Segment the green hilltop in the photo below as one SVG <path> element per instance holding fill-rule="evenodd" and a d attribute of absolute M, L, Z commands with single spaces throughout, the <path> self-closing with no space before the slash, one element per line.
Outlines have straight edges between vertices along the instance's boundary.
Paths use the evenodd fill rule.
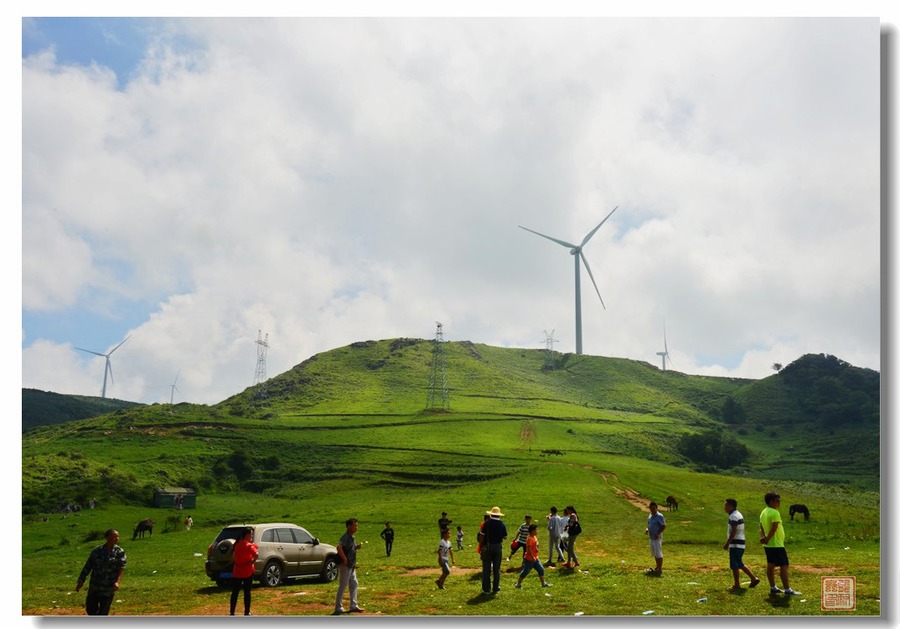
<path fill-rule="evenodd" d="M 23 511 L 44 512 L 60 503 L 91 500 L 145 505 L 158 485 L 192 487 L 203 493 L 246 492 L 288 498 L 301 497 L 316 488 L 339 492 L 350 481 L 367 487 L 412 489 L 469 484 L 507 477 L 513 482 L 534 461 L 594 464 L 598 455 L 629 465 L 653 464 L 736 477 L 828 483 L 872 492 L 879 490 L 879 374 L 826 355 L 806 355 L 765 379 L 757 380 L 688 375 L 634 360 L 496 347 L 464 341 L 443 343 L 450 409 L 425 411 L 432 368 L 433 341 L 403 338 L 355 343 L 313 356 L 290 370 L 212 406 L 155 404 L 120 408 L 94 418 L 35 428 L 23 434 Z M 23 416 L 30 410 L 23 390 Z"/>

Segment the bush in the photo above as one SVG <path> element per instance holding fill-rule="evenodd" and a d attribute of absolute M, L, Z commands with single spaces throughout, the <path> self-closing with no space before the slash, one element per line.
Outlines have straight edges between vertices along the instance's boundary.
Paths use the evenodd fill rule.
<path fill-rule="evenodd" d="M 739 465 L 748 459 L 750 454 L 749 450 L 732 436 L 725 433 L 720 430 L 710 429 L 697 434 L 684 435 L 679 439 L 677 447 L 680 453 L 696 464 L 726 469 Z"/>

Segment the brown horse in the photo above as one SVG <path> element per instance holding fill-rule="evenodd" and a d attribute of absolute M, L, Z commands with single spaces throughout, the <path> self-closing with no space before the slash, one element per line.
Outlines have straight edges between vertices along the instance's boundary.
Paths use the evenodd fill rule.
<path fill-rule="evenodd" d="M 789 507 L 789 512 L 791 520 L 793 520 L 795 514 L 802 514 L 807 522 L 810 516 L 809 510 L 805 505 L 801 504 L 794 504 Z"/>
<path fill-rule="evenodd" d="M 665 503 L 669 511 L 676 510 L 678 509 L 678 502 L 674 496 L 669 495 L 666 499 Z"/>
<path fill-rule="evenodd" d="M 152 519 L 145 519 L 137 523 L 133 535 L 133 540 L 137 539 L 138 537 L 143 538 L 144 532 L 148 532 L 150 537 L 152 538 L 152 531 L 154 523 Z"/>

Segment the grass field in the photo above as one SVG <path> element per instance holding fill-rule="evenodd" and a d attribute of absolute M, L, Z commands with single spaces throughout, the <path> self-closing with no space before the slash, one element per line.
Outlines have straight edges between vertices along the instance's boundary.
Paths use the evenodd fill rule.
<path fill-rule="evenodd" d="M 447 348 L 454 375 L 450 413 L 423 413 L 430 344 L 402 339 L 355 344 L 311 359 L 268 382 L 265 398 L 254 389 L 214 406 L 160 405 L 122 410 L 101 417 L 32 430 L 23 435 L 22 611 L 23 615 L 82 615 L 83 595 L 73 588 L 86 557 L 108 527 L 119 529 L 129 560 L 114 615 L 203 616 L 227 614 L 228 593 L 211 583 L 203 572 L 207 546 L 225 523 L 287 521 L 302 525 L 323 541 L 336 545 L 348 517 L 360 519 L 360 601 L 368 615 L 395 616 L 842 616 L 880 616 L 882 592 L 879 477 L 853 460 L 878 431 L 854 441 L 852 432 L 813 434 L 798 427 L 736 433 L 753 453 L 745 467 L 709 474 L 690 469 L 674 447 L 681 435 L 722 424 L 714 419 L 725 398 L 750 385 L 745 381 L 687 376 L 627 360 L 564 355 L 558 370 L 542 371 L 543 353 L 454 342 Z M 542 525 L 550 506 L 576 506 L 585 530 L 578 542 L 579 570 L 548 570 L 551 588 L 541 589 L 537 577 L 530 574 L 521 590 L 513 589 L 522 553 L 506 566 L 501 594 L 483 598 L 474 536 L 487 508 L 501 506 L 511 534 L 529 512 Z M 767 490 L 781 493 L 793 587 L 804 594 L 796 598 L 770 597 L 765 584 L 733 594 L 727 563 L 725 497 L 735 497 L 748 523 L 746 563 L 764 578 L 764 553 L 756 540 L 756 522 Z M 254 615 L 330 615 L 336 584 L 303 581 L 276 588 L 254 587 Z M 163 529 L 175 511 L 149 508 L 152 487 L 187 485 L 199 488 L 192 531 Z M 437 520 L 443 510 L 466 531 L 466 544 L 443 591 L 436 588 Z M 644 532 L 650 499 L 662 503 L 669 493 L 678 497 L 680 509 L 666 514 L 664 577 L 644 576 L 652 561 Z M 822 611 L 822 579 L 845 576 L 856 577 L 855 610 Z M 100 495 L 101 507 L 64 518 L 49 508 L 61 501 Z M 157 524 L 152 538 L 130 541 L 135 522 L 152 516 Z M 397 532 L 393 556 L 386 558 L 379 534 L 388 519 Z M 809 506 L 811 520 L 790 522 L 786 509 L 794 502 Z M 541 527 L 542 558 L 547 558 L 547 533 Z"/>
<path fill-rule="evenodd" d="M 293 521 L 306 527 L 325 542 L 337 543 L 347 517 L 359 517 L 361 603 L 371 615 L 558 615 L 639 616 L 650 611 L 655 615 L 880 615 L 880 555 L 877 497 L 854 491 L 842 495 L 817 484 L 779 485 L 782 494 L 812 506 L 812 520 L 785 523 L 793 587 L 804 593 L 799 598 L 769 597 L 765 585 L 737 594 L 727 591 L 732 581 L 723 544 L 726 526 L 722 502 L 725 496 L 736 496 L 749 522 L 748 540 L 767 485 L 758 481 L 739 481 L 608 456 L 571 462 L 563 460 L 523 465 L 514 476 L 431 489 L 387 487 L 375 488 L 362 477 L 312 483 L 294 498 L 264 498 L 247 494 L 200 496 L 193 529 L 164 532 L 164 521 L 175 511 L 121 506 L 84 511 L 63 519 L 59 514 L 23 524 L 23 615 L 80 615 L 84 595 L 73 593 L 75 581 L 85 558 L 105 528 L 117 527 L 130 560 L 113 613 L 121 615 L 218 615 L 227 613 L 227 592 L 216 587 L 204 574 L 205 549 L 225 523 L 248 521 Z M 528 576 L 522 590 L 513 589 L 522 553 L 506 566 L 501 594 L 493 598 L 480 596 L 480 563 L 472 545 L 485 509 L 500 505 L 510 530 L 518 526 L 527 511 L 542 521 L 550 505 L 575 503 L 586 530 L 579 540 L 579 570 L 547 570 L 553 588 L 541 589 L 535 575 Z M 336 585 L 302 580 L 276 589 L 255 587 L 253 609 L 255 615 L 327 615 L 332 609 Z M 643 575 L 651 563 L 644 531 L 647 514 L 642 505 L 650 498 L 660 499 L 673 486 L 680 487 L 680 509 L 667 515 L 665 574 L 659 580 Z M 436 590 L 437 518 L 444 509 L 466 532 L 466 549 L 456 553 L 456 565 L 444 591 Z M 822 612 L 820 578 L 824 576 L 856 576 L 857 609 L 852 612 Z M 153 537 L 130 541 L 135 521 L 153 516 L 157 523 Z M 379 534 L 388 518 L 397 532 L 393 555 L 386 558 Z M 760 578 L 764 573 L 764 556 L 758 544 L 749 543 L 746 561 Z M 540 538 L 546 559 L 546 532 Z"/>

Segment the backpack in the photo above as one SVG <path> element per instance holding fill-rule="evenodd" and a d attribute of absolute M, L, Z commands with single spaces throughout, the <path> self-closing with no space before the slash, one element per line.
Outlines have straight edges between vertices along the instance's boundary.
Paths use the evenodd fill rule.
<path fill-rule="evenodd" d="M 580 535 L 582 532 L 582 528 L 580 522 L 577 518 L 574 523 L 569 525 L 568 530 L 570 536 L 576 535 Z"/>

